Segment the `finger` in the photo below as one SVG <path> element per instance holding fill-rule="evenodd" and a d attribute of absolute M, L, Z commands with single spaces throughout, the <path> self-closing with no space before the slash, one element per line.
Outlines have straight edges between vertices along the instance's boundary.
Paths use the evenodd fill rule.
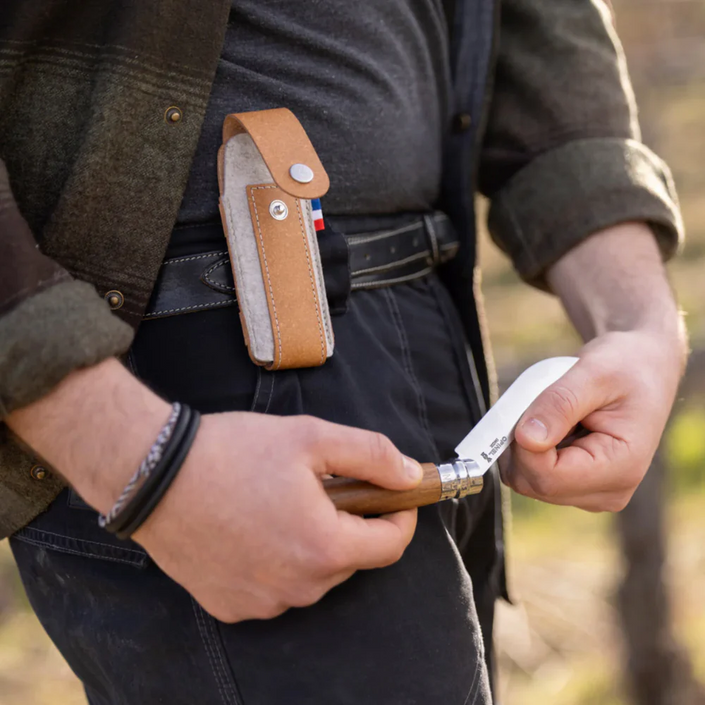
<path fill-rule="evenodd" d="M 366 481 L 388 489 L 397 490 L 411 489 L 419 484 L 423 476 L 423 471 L 419 463 L 401 454 L 389 439 L 382 434 L 321 421 L 317 421 L 309 447 L 314 468 L 320 475 L 327 473 Z"/>
<path fill-rule="evenodd" d="M 559 380 L 544 391 L 531 405 L 522 417 L 516 429 L 515 438 L 519 446 L 534 452 L 543 452 L 555 447 L 570 433 L 573 428 L 591 413 L 610 402 L 610 387 L 597 375 L 591 372 L 589 366 L 580 361 Z"/>
<path fill-rule="evenodd" d="M 347 567 L 358 569 L 371 569 L 385 567 L 397 562 L 412 539 L 416 528 L 418 510 L 414 509 L 370 519 L 365 519 L 343 512 L 338 512 L 343 531 L 341 543 L 344 547 L 344 560 Z"/>
<path fill-rule="evenodd" d="M 505 469 L 504 482 L 521 494 L 556 503 L 570 497 L 601 493 L 623 492 L 637 485 L 648 465 L 648 460 L 635 456 L 626 441 L 601 433 L 592 433 L 576 440 L 570 447 L 554 449 L 541 453 L 533 453 L 518 446 L 514 449 L 511 466 Z"/>
<path fill-rule="evenodd" d="M 568 506 L 595 513 L 604 512 L 618 512 L 623 510 L 627 505 L 633 494 L 633 489 L 620 492 L 602 492 L 589 494 L 569 495 L 547 499 L 534 492 L 530 486 L 526 485 L 514 490 L 519 494 L 531 499 L 559 506 Z"/>

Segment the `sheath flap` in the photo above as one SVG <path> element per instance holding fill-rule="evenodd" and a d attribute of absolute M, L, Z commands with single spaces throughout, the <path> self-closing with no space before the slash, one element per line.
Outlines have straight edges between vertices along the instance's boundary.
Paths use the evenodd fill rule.
<path fill-rule="evenodd" d="M 234 136 L 244 133 L 249 134 L 278 187 L 288 194 L 297 198 L 311 199 L 320 198 L 328 191 L 330 184 L 329 178 L 311 142 L 299 121 L 291 111 L 285 108 L 232 114 L 225 118 L 223 129 L 223 142 L 224 146 Z M 295 165 L 303 165 L 311 170 L 312 178 L 307 184 L 296 181 L 290 174 L 290 169 Z M 223 161 L 219 158 L 219 179 L 223 178 Z"/>

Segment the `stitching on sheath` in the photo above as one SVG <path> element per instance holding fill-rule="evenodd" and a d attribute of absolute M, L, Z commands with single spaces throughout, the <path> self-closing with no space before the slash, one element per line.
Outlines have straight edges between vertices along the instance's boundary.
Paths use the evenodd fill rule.
<path fill-rule="evenodd" d="M 222 701 L 226 705 L 239 705 L 237 696 L 234 690 L 233 684 L 230 681 L 227 670 L 224 671 L 222 657 L 219 653 L 218 646 L 215 642 L 208 626 L 208 620 L 213 618 L 205 614 L 201 606 L 191 597 L 193 610 L 195 615 L 197 626 L 203 642 L 209 662 L 211 666 Z"/>
<path fill-rule="evenodd" d="M 224 283 L 219 283 L 209 277 L 217 268 L 222 267 L 230 263 L 229 259 L 218 262 L 209 267 L 203 275 L 204 280 L 214 286 L 234 292 L 236 291 L 235 287 Z"/>
<path fill-rule="evenodd" d="M 144 318 L 156 317 L 156 316 L 195 310 L 231 306 L 238 302 L 234 299 L 231 300 L 201 304 L 191 306 L 152 312 L 145 314 Z"/>
<path fill-rule="evenodd" d="M 203 259 L 226 255 L 228 254 L 226 250 L 223 252 L 215 252 L 198 255 L 184 257 L 165 260 L 163 263 L 163 266 L 178 263 Z"/>
<path fill-rule="evenodd" d="M 321 321 L 317 291 L 313 275 L 309 253 L 309 247 L 306 230 L 304 224 L 300 207 L 299 206 L 299 199 L 295 199 L 297 213 L 300 225 L 302 238 L 307 261 L 307 265 L 316 315 L 319 332 L 319 336 L 321 347 L 321 355 L 320 364 L 324 364 L 326 353 L 326 348 Z"/>
<path fill-rule="evenodd" d="M 272 303 L 272 309 L 274 314 L 279 354 L 279 359 L 277 364 L 274 369 L 279 369 L 282 361 L 281 356 L 281 334 L 272 287 L 271 283 L 271 279 L 268 266 L 264 244 L 256 201 L 254 197 L 254 191 L 260 189 L 273 189 L 277 186 L 258 186 L 256 187 L 250 187 L 250 195 L 252 202 L 256 220 L 259 239 L 262 250 L 262 255 L 265 266 L 267 281 Z"/>

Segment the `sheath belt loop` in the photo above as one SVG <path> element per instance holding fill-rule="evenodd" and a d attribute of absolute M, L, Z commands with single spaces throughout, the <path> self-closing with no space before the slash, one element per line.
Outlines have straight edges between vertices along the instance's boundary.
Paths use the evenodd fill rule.
<path fill-rule="evenodd" d="M 334 342 L 316 230 L 322 223 L 318 201 L 329 189 L 329 179 L 305 131 L 292 112 L 285 108 L 227 115 L 223 129 L 223 144 L 218 153 L 221 216 L 226 237 L 242 325 L 250 357 L 257 364 L 273 370 L 320 366 L 333 354 Z M 316 199 L 315 215 L 311 204 Z"/>

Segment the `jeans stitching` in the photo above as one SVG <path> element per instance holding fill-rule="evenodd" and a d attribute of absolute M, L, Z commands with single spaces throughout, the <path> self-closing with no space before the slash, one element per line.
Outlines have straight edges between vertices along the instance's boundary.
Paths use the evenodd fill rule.
<path fill-rule="evenodd" d="M 474 705 L 477 699 L 478 692 L 475 687 L 478 682 L 478 674 L 480 673 L 483 655 L 479 654 L 479 660 L 477 661 L 473 677 L 470 688 L 463 705 Z M 472 701 L 469 700 L 472 695 Z"/>
<path fill-rule="evenodd" d="M 232 680 L 232 674 L 228 674 L 219 646 L 213 636 L 212 624 L 208 625 L 213 618 L 206 614 L 202 608 L 192 596 L 192 604 L 197 624 L 216 682 L 222 701 L 227 705 L 240 705 L 235 684 Z"/>
<path fill-rule="evenodd" d="M 271 375 L 271 382 L 269 395 L 268 399 L 267 404 L 263 413 L 267 414 L 270 408 L 273 396 L 273 391 L 276 378 L 274 375 Z"/>
<path fill-rule="evenodd" d="M 430 429 L 425 400 L 413 367 L 413 363 L 406 333 L 399 308 L 392 288 L 382 290 L 387 300 L 393 322 L 397 331 L 402 351 L 403 366 L 409 378 L 417 399 L 419 419 L 426 434 L 436 455 L 440 455 L 436 444 Z"/>
<path fill-rule="evenodd" d="M 192 604 L 199 632 L 206 651 L 207 657 L 211 667 L 221 699 L 226 705 L 230 705 L 222 687 L 218 665 L 215 661 L 212 650 L 213 647 L 208 637 L 205 622 L 203 618 L 202 609 L 192 597 Z"/>
<path fill-rule="evenodd" d="M 261 388 L 262 374 L 262 369 L 258 365 L 257 370 L 257 381 L 252 403 L 250 407 L 250 411 L 253 412 L 256 410 L 258 399 Z"/>
<path fill-rule="evenodd" d="M 203 617 L 210 629 L 212 635 L 213 645 L 216 654 L 220 663 L 224 682 L 224 686 L 232 698 L 233 704 L 238 705 L 241 699 L 238 696 L 237 688 L 232 671 L 224 656 L 222 645 L 219 641 L 218 637 L 216 620 L 209 616 L 204 614 Z"/>
<path fill-rule="evenodd" d="M 134 553 L 140 556 L 145 556 L 146 552 L 121 546 L 114 546 L 114 545 L 86 539 L 80 539 L 42 529 L 38 529 L 31 527 L 26 527 L 20 530 L 22 532 L 32 532 L 36 534 L 43 534 L 56 537 L 61 539 L 68 540 L 79 541 L 83 543 L 99 546 L 126 552 Z M 36 541 L 41 541 L 41 539 L 37 537 Z"/>
<path fill-rule="evenodd" d="M 133 347 L 131 347 L 128 351 L 126 359 L 127 365 L 132 374 L 139 380 L 140 376 L 138 370 Z"/>
<path fill-rule="evenodd" d="M 443 321 L 447 337 L 448 337 L 460 378 L 462 390 L 470 416 L 477 424 L 483 414 L 481 396 L 474 382 L 467 349 L 464 344 L 460 349 L 453 333 L 453 324 L 445 305 L 441 298 L 441 294 L 437 289 L 442 286 L 436 278 L 431 278 L 429 282 L 431 291 L 438 311 Z M 467 368 L 467 372 L 470 376 L 469 387 L 462 369 L 465 365 Z"/>
<path fill-rule="evenodd" d="M 121 563 L 135 567 L 143 567 L 146 562 L 146 555 L 141 557 L 141 560 L 112 557 L 114 556 L 92 554 L 88 552 L 83 552 L 59 545 L 53 544 L 30 538 L 24 535 L 19 535 L 16 533 L 12 538 L 25 543 L 38 547 L 52 549 L 61 552 L 96 560 L 103 560 Z"/>

